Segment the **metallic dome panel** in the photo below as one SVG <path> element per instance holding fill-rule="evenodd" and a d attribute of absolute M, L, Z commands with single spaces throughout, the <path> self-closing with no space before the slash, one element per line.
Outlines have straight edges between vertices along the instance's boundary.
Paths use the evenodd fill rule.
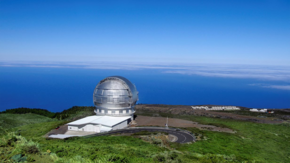
<path fill-rule="evenodd" d="M 94 104 L 96 108 L 96 113 L 102 115 L 121 116 L 125 116 L 132 115 L 134 112 L 134 107 L 136 103 L 138 100 L 138 93 L 135 86 L 127 79 L 123 77 L 117 76 L 112 76 L 104 79 L 99 82 L 95 89 L 93 94 L 93 98 Z"/>

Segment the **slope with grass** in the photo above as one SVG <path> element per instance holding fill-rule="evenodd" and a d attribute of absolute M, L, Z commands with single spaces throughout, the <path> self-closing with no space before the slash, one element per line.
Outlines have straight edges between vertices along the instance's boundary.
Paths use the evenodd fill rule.
<path fill-rule="evenodd" d="M 95 107 L 91 106 L 74 106 L 70 108 L 62 111 L 63 112 L 56 112 L 56 113 L 48 111 L 48 110 L 36 108 L 30 109 L 32 108 L 22 108 L 24 107 L 12 109 L 8 109 L 2 112 L 0 112 L 0 114 L 24 114 L 31 113 L 44 116 L 46 117 L 53 118 L 60 120 L 65 119 L 74 119 L 81 118 L 85 116 L 93 115 L 95 114 L 94 111 Z"/>
<path fill-rule="evenodd" d="M 5 128 L 15 127 L 11 130 L 20 131 L 13 136 L 5 135 L 1 139 L 0 151 L 3 157 L 8 162 L 14 156 L 19 159 L 26 157 L 36 162 L 40 162 L 44 159 L 56 162 L 139 162 L 210 162 L 263 162 L 268 163 L 278 162 L 276 163 L 290 162 L 290 127 L 289 123 L 279 124 L 264 124 L 249 122 L 226 119 L 213 118 L 189 115 L 171 115 L 159 113 L 160 116 L 166 116 L 194 121 L 199 123 L 231 128 L 238 132 L 233 134 L 201 130 L 194 128 L 183 128 L 192 131 L 198 139 L 195 143 L 189 144 L 166 143 L 166 145 L 159 141 L 146 142 L 135 136 L 111 136 L 70 138 L 65 140 L 51 139 L 46 139 L 43 135 L 58 126 L 67 123 L 76 117 L 80 117 L 91 113 L 90 109 L 70 114 L 68 118 L 61 120 L 53 119 L 33 114 L 0 114 L 7 119 L 1 122 L 1 126 Z M 150 116 L 155 113 L 143 113 Z M 11 120 L 13 125 L 9 125 Z M 33 143 L 38 150 L 33 147 Z M 32 152 L 39 150 L 37 153 Z M 26 118 L 27 115 L 27 120 L 22 120 Z"/>
<path fill-rule="evenodd" d="M 175 118 L 185 119 L 203 124 L 213 125 L 223 127 L 228 127 L 238 132 L 234 134 L 216 132 L 201 130 L 194 128 L 184 128 L 196 134 L 194 135 L 200 138 L 200 140 L 193 144 L 187 145 L 182 145 L 176 144 L 176 149 L 184 152 L 189 151 L 198 153 L 203 154 L 218 154 L 230 156 L 234 156 L 238 160 L 250 161 L 252 160 L 264 162 L 290 162 L 290 123 L 285 122 L 281 124 L 264 124 L 249 122 L 235 120 L 214 118 L 205 117 L 189 115 L 170 115 L 161 113 L 160 116 L 169 116 Z M 155 114 L 151 112 L 147 112 L 146 115 Z"/>
<path fill-rule="evenodd" d="M 31 113 L 40 115 L 45 116 L 50 118 L 54 118 L 56 113 L 53 113 L 47 110 L 43 109 L 36 108 L 32 109 L 28 108 L 25 108 L 21 107 L 23 108 L 8 109 L 0 113 L 20 114 L 24 114 Z"/>
<path fill-rule="evenodd" d="M 27 114 L 0 114 L 0 135 L 13 128 L 24 125 L 33 124 L 37 123 L 54 121 L 56 120 L 47 117 L 35 114 L 29 113 Z"/>

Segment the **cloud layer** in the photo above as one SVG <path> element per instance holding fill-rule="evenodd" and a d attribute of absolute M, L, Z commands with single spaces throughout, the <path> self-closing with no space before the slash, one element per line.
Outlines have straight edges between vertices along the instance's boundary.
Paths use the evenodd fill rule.
<path fill-rule="evenodd" d="M 272 85 L 266 84 L 257 83 L 253 84 L 248 84 L 251 86 L 257 86 L 265 88 L 270 88 L 284 90 L 289 90 L 290 92 L 290 85 Z"/>
<path fill-rule="evenodd" d="M 165 73 L 170 73 L 190 75 L 195 75 L 212 77 L 235 78 L 241 78 L 258 79 L 276 81 L 290 82 L 290 66 L 269 66 L 261 65 L 223 64 L 202 64 L 200 63 L 190 64 L 158 63 L 137 63 L 115 62 L 72 62 L 74 63 L 53 62 L 0 62 L 0 66 L 5 67 L 40 67 L 63 68 L 76 68 L 99 69 L 122 69 L 126 70 L 147 69 L 158 69 Z M 282 89 L 286 89 L 288 88 L 287 84 L 286 86 L 273 85 L 272 88 Z"/>
<path fill-rule="evenodd" d="M 202 66 L 197 66 L 189 67 L 185 69 L 181 70 L 169 70 L 164 72 L 169 73 L 175 73 L 193 75 L 197 75 L 215 77 L 237 78 L 249 78 L 256 79 L 273 80 L 286 81 L 290 81 L 290 68 L 285 66 L 284 67 L 280 66 L 262 66 L 242 65 L 206 65 Z"/>

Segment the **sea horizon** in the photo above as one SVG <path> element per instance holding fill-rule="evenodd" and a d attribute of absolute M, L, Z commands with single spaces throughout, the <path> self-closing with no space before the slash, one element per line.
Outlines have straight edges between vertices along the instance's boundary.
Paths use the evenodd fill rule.
<path fill-rule="evenodd" d="M 21 107 L 45 109 L 54 112 L 60 112 L 75 106 L 93 106 L 93 90 L 100 80 L 106 77 L 116 75 L 125 77 L 135 84 L 139 93 L 139 99 L 138 103 L 149 104 L 182 105 L 214 105 L 237 106 L 252 108 L 257 108 L 280 109 L 290 108 L 290 91 L 289 74 L 290 70 L 288 66 L 248 66 L 224 64 L 188 64 L 182 65 L 158 64 L 154 65 L 138 64 L 133 65 L 127 64 L 98 64 L 94 67 L 90 64 L 85 65 L 45 64 L 12 64 L 11 62 L 9 67 L 1 61 L 0 66 L 1 77 L 0 82 L 0 111 Z"/>

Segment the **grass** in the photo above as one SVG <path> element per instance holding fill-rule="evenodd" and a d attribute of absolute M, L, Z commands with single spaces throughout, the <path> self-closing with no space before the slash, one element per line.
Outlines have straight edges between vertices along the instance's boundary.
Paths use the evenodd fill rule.
<path fill-rule="evenodd" d="M 27 113 L 29 114 L 0 114 L 0 135 L 5 133 L 5 131 L 8 131 L 12 129 L 13 128 L 24 125 L 39 123 L 44 122 L 56 121 L 56 120 L 43 116 L 35 114 Z"/>
<path fill-rule="evenodd" d="M 49 151 L 52 153 L 54 153 L 57 158 L 58 162 L 63 162 L 67 161 L 72 162 L 80 162 L 81 159 L 84 162 L 89 162 L 88 160 L 94 161 L 99 162 L 97 161 L 103 160 L 103 162 L 152 162 L 156 154 L 165 152 L 168 149 L 164 148 L 160 148 L 160 147 L 129 136 L 108 136 L 85 138 L 71 138 L 66 140 L 52 139 L 47 139 L 43 137 L 46 133 L 58 126 L 69 122 L 65 120 L 60 120 L 46 119 L 47 122 L 43 122 L 38 119 L 44 117 L 37 115 L 29 114 L 29 116 L 32 121 L 26 121 L 29 122 L 22 125 L 16 123 L 18 119 L 27 118 L 26 114 L 19 115 L 13 114 L 3 114 L 0 116 L 7 117 L 12 116 L 12 118 L 17 116 L 16 121 L 9 121 L 9 123 L 12 122 L 13 126 L 19 126 L 12 129 L 18 132 L 22 137 L 28 140 L 39 144 L 39 148 L 42 154 L 38 155 L 27 155 L 34 159 L 38 160 L 46 156 L 43 152 Z M 12 153 L 18 146 L 3 146 L 5 147 L 0 147 L 2 152 L 3 151 L 9 152 L 6 159 L 10 159 L 12 155 L 20 154 L 24 155 L 26 154 L 22 150 L 18 150 L 18 153 Z M 7 121 L 3 121 L 3 125 Z M 8 127 L 8 123 L 4 125 Z M 24 119 L 19 121 L 24 122 Z"/>
<path fill-rule="evenodd" d="M 236 159 L 240 160 L 249 161 L 254 160 L 262 162 L 290 162 L 290 123 L 278 124 L 264 124 L 249 122 L 225 119 L 211 118 L 198 116 L 180 115 L 171 115 L 172 117 L 184 119 L 193 121 L 198 122 L 203 124 L 207 124 L 230 128 L 238 132 L 235 134 L 223 133 L 208 131 L 200 130 L 193 128 L 186 128 L 198 136 L 200 134 L 207 139 L 199 141 L 193 144 L 178 146 L 176 150 L 185 151 L 189 151 L 204 154 L 214 154 L 231 155 L 235 155 Z"/>
<path fill-rule="evenodd" d="M 152 158 L 150 156 L 159 152 L 166 150 L 145 142 L 139 139 L 134 138 L 129 136 L 105 136 L 85 138 L 71 138 L 66 140 L 54 139 L 47 139 L 40 137 L 49 131 L 49 130 L 54 128 L 64 122 L 55 122 L 49 122 L 37 124 L 28 125 L 19 127 L 18 129 L 21 130 L 20 134 L 25 137 L 28 137 L 40 144 L 40 148 L 43 152 L 49 150 L 54 153 L 59 157 L 66 158 L 68 159 L 73 157 L 80 156 L 84 158 L 89 158 L 93 160 L 101 159 L 106 156 L 109 159 L 113 159 L 110 157 L 118 157 L 118 160 L 122 160 L 124 155 L 129 158 L 129 160 L 139 159 L 144 162 L 152 162 Z"/>
<path fill-rule="evenodd" d="M 65 140 L 53 139 L 46 139 L 43 135 L 58 126 L 66 123 L 73 118 L 91 114 L 90 112 L 82 111 L 70 116 L 66 119 L 62 120 L 53 119 L 39 115 L 31 114 L 0 114 L 0 124 L 3 129 L 13 131 L 19 131 L 17 135 L 19 139 L 24 140 L 31 143 L 22 142 L 9 136 L 9 133 L 5 135 L 2 134 L 0 147 L 1 157 L 4 157 L 7 161 L 11 160 L 12 155 L 21 154 L 21 157 L 28 157 L 35 162 L 101 162 L 191 162 L 270 162 L 286 163 L 290 162 L 290 127 L 289 123 L 281 124 L 261 124 L 249 122 L 226 119 L 211 118 L 188 115 L 170 115 L 159 113 L 162 116 L 166 116 L 190 120 L 204 124 L 208 124 L 230 128 L 238 132 L 233 134 L 201 130 L 194 128 L 183 128 L 189 130 L 195 134 L 199 141 L 191 144 L 185 144 L 169 143 L 170 149 L 146 142 L 138 138 L 129 136 L 106 136 L 83 138 L 85 137 L 71 138 Z M 28 151 L 36 151 L 24 146 L 30 146 L 36 143 L 40 153 L 36 154 Z M 146 135 L 149 133 L 136 133 L 136 135 Z M 145 114 L 150 115 L 150 113 Z"/>
<path fill-rule="evenodd" d="M 146 135 L 155 135 L 161 133 L 165 135 L 168 135 L 168 133 L 164 132 L 156 132 L 142 131 L 138 131 L 140 132 L 133 133 L 132 136 Z"/>
<path fill-rule="evenodd" d="M 30 113 L 39 115 L 44 116 L 50 118 L 61 120 L 66 119 L 75 119 L 85 117 L 83 116 L 95 115 L 94 111 L 95 107 L 91 106 L 74 106 L 70 108 L 62 111 L 63 112 L 56 112 L 56 113 L 48 111 L 48 110 L 36 108 L 30 109 L 32 108 L 22 108 L 24 107 L 12 109 L 8 109 L 2 112 L 0 112 L 0 114 L 17 114 L 17 115 L 21 114 L 25 114 Z"/>
<path fill-rule="evenodd" d="M 268 117 L 272 119 L 273 120 L 282 120 L 280 119 L 286 120 L 290 120 L 290 116 L 289 118 L 290 112 L 286 112 L 281 110 L 274 110 L 274 114 L 270 113 L 256 112 L 251 112 L 247 110 L 236 110 L 232 111 L 228 110 L 230 111 L 216 111 L 219 112 L 225 112 L 237 114 L 242 115 L 258 117 Z"/>
<path fill-rule="evenodd" d="M 216 146 L 218 146 L 225 150 L 224 154 L 225 153 L 233 153 L 237 156 L 239 155 L 243 158 L 252 158 L 256 160 L 260 160 L 266 162 L 290 162 L 290 127 L 289 123 L 285 124 L 262 124 L 247 122 L 243 122 L 231 120 L 225 120 L 212 118 L 198 117 L 183 117 L 186 119 L 194 120 L 203 123 L 208 123 L 218 125 L 220 124 L 225 125 L 237 131 L 237 134 L 233 135 L 223 134 L 211 133 L 207 135 L 216 140 L 209 140 L 209 142 L 215 141 Z M 222 148 L 226 146 L 228 148 Z M 210 151 L 204 151 L 207 152 L 212 152 Z M 200 144 L 201 146 L 204 144 Z"/>

